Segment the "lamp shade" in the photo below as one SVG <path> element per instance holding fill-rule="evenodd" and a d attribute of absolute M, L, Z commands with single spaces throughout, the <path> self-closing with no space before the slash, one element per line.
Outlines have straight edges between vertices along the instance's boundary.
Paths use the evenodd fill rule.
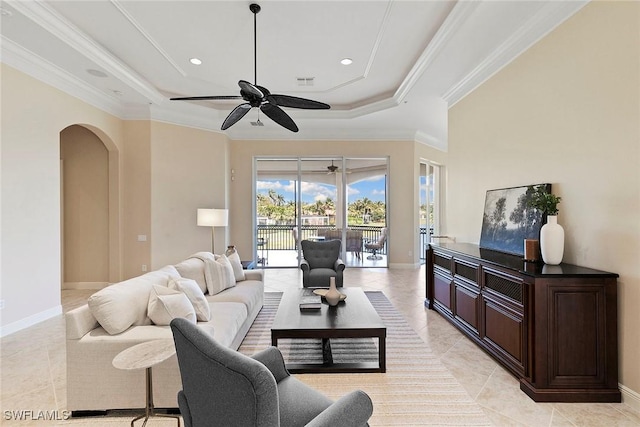
<path fill-rule="evenodd" d="M 228 226 L 228 209 L 197 209 L 197 226 Z"/>

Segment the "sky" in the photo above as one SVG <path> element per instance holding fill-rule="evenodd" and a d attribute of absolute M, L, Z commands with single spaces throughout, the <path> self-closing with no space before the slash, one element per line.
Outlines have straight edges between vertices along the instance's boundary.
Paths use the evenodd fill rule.
<path fill-rule="evenodd" d="M 365 197 L 373 201 L 385 201 L 385 177 L 383 175 L 364 180 L 349 184 L 348 195 L 348 203 Z M 336 187 L 332 185 L 315 182 L 302 182 L 302 199 L 303 203 L 313 203 L 318 200 L 323 201 L 328 198 L 337 199 Z M 263 180 L 256 183 L 257 193 L 267 194 L 270 188 L 284 196 L 287 201 L 294 200 L 295 181 L 283 180 Z"/>

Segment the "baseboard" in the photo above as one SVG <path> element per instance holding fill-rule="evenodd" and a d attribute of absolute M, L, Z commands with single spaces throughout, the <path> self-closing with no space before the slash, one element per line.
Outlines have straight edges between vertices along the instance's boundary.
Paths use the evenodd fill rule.
<path fill-rule="evenodd" d="M 622 402 L 627 405 L 631 407 L 637 411 L 640 411 L 640 394 L 626 387 L 619 383 L 619 387 L 621 391 L 622 398 Z"/>
<path fill-rule="evenodd" d="M 420 263 L 390 263 L 388 267 L 391 269 L 416 269 L 420 267 Z"/>
<path fill-rule="evenodd" d="M 65 282 L 61 285 L 63 290 L 99 290 L 109 285 L 109 282 Z"/>
<path fill-rule="evenodd" d="M 15 322 L 0 327 L 0 337 L 4 337 L 24 329 L 51 318 L 62 314 L 62 305 L 57 306 L 52 308 L 33 315 L 27 317 Z"/>

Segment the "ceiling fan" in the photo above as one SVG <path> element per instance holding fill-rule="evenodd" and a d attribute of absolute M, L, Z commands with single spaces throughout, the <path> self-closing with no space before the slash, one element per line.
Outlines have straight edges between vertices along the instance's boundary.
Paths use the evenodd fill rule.
<path fill-rule="evenodd" d="M 208 96 L 182 97 L 170 98 L 170 100 L 218 100 L 241 99 L 247 101 L 234 108 L 224 121 L 220 130 L 225 130 L 235 124 L 250 111 L 254 107 L 259 108 L 267 116 L 280 125 L 293 132 L 298 132 L 298 127 L 288 114 L 279 107 L 286 107 L 302 109 L 329 109 L 330 105 L 324 103 L 303 98 L 286 95 L 271 94 L 269 90 L 264 87 L 257 84 L 257 42 L 256 19 L 257 14 L 262 9 L 259 5 L 254 3 L 249 6 L 250 11 L 254 14 L 254 84 L 244 80 L 238 82 L 240 89 L 240 96 Z"/>
<path fill-rule="evenodd" d="M 328 174 L 335 173 L 339 168 L 339 167 L 334 165 L 334 161 L 332 159 L 332 162 L 330 166 L 327 166 L 328 172 L 329 170 Z"/>

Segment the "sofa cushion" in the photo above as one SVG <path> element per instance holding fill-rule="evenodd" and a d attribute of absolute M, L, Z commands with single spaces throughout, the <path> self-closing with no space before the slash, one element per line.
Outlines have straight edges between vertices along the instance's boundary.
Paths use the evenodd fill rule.
<path fill-rule="evenodd" d="M 205 280 L 204 261 L 200 259 L 196 258 L 189 258 L 175 265 L 175 268 L 181 277 L 190 279 L 195 280 L 198 285 L 204 294 L 207 290 L 207 285 Z"/>
<path fill-rule="evenodd" d="M 215 261 L 207 263 L 206 268 L 211 268 L 211 279 L 210 283 L 207 283 L 207 288 L 209 295 L 215 295 L 228 288 L 235 286 L 235 278 L 232 266 L 226 255 L 216 255 Z"/>
<path fill-rule="evenodd" d="M 228 256 L 229 260 L 233 269 L 235 280 L 237 282 L 245 280 L 245 275 L 239 255 L 236 250 Z"/>
<path fill-rule="evenodd" d="M 207 295 L 206 298 L 211 303 L 212 310 L 216 310 L 217 305 L 214 303 L 227 302 L 232 302 L 241 303 L 245 305 L 248 313 L 253 312 L 257 305 L 263 301 L 263 297 L 264 287 L 262 282 L 253 280 L 247 280 L 238 283 L 233 287 L 226 290 L 215 295 Z"/>
<path fill-rule="evenodd" d="M 145 325 L 151 323 L 147 315 L 147 306 L 152 285 L 155 284 L 167 287 L 169 281 L 173 274 L 166 270 L 157 270 L 134 278 L 108 286 L 90 296 L 88 300 L 88 304 L 92 314 L 104 329 L 110 334 L 117 334 L 122 332 L 133 325 Z"/>
<path fill-rule="evenodd" d="M 195 280 L 184 278 L 177 279 L 172 279 L 169 283 L 169 288 L 184 293 L 192 304 L 195 311 L 197 320 L 200 321 L 209 321 L 211 316 L 209 304 L 204 295 L 204 294 Z"/>
<path fill-rule="evenodd" d="M 231 346 L 242 326 L 248 316 L 248 312 L 245 305 L 241 303 L 227 302 L 218 302 L 214 303 L 210 303 L 212 315 L 210 322 L 199 322 L 196 324 L 200 327 L 205 326 L 209 328 L 213 328 L 213 336 L 216 341 L 227 347 Z"/>
<path fill-rule="evenodd" d="M 180 317 L 184 318 L 196 324 L 196 314 L 193 306 L 186 295 L 183 293 L 163 286 L 153 285 L 148 302 L 148 315 L 154 324 L 164 326 L 169 325 L 172 319 Z"/>

